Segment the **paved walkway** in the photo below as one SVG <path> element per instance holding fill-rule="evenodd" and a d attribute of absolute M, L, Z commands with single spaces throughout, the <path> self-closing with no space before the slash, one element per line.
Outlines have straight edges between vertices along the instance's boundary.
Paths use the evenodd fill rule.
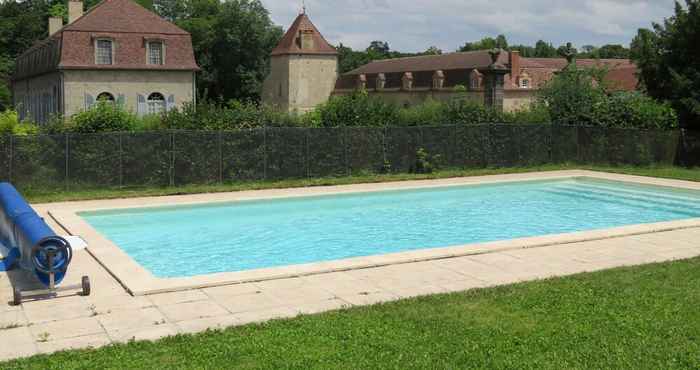
<path fill-rule="evenodd" d="M 0 273 L 0 360 L 72 348 L 96 347 L 132 339 L 150 340 L 180 333 L 194 333 L 210 328 L 218 328 L 343 308 L 358 305 L 365 305 L 428 294 L 450 292 L 611 268 L 694 257 L 700 255 L 700 228 L 674 231 L 486 254 L 357 270 L 294 278 L 136 297 L 129 295 L 87 251 L 76 252 L 66 284 L 78 282 L 82 274 L 90 275 L 94 292 L 90 297 L 68 296 L 53 300 L 27 302 L 19 306 L 10 306 L 13 284 L 26 287 L 29 280 L 22 272 Z"/>

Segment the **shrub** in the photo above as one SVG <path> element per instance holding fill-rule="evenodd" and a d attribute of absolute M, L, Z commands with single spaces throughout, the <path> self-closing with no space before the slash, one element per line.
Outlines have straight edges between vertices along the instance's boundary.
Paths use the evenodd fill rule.
<path fill-rule="evenodd" d="M 337 96 L 333 96 L 324 104 L 320 105 L 317 109 L 320 116 L 320 125 L 326 127 L 357 126 L 386 126 L 399 124 L 399 109 L 394 105 L 386 102 L 380 98 L 371 96 L 365 90 L 358 90 L 349 95 Z"/>
<path fill-rule="evenodd" d="M 399 110 L 399 121 L 401 125 L 412 126 L 422 126 L 433 125 L 448 124 L 451 122 L 446 122 L 446 106 L 444 103 L 432 100 L 427 100 L 427 101 L 419 105 L 404 108 Z"/>
<path fill-rule="evenodd" d="M 203 100 L 197 104 L 185 104 L 182 108 L 169 111 L 162 116 L 162 127 L 166 129 L 207 130 L 227 130 L 253 128 L 272 126 L 297 126 L 300 119 L 295 115 L 275 110 L 271 107 L 250 102 L 244 102 L 233 100 L 225 104 L 209 100 Z"/>
<path fill-rule="evenodd" d="M 416 161 L 415 166 L 412 172 L 421 174 L 430 173 L 440 168 L 440 163 L 442 159 L 440 155 L 431 155 L 423 148 L 419 148 L 416 152 Z"/>
<path fill-rule="evenodd" d="M 550 117 L 554 123 L 569 125 L 595 125 L 597 120 L 596 107 L 605 102 L 606 94 L 605 88 L 594 79 L 595 73 L 591 70 L 581 70 L 574 67 L 569 67 L 551 79 L 540 92 L 539 98 L 541 103 L 548 108 Z"/>
<path fill-rule="evenodd" d="M 18 114 L 16 111 L 8 109 L 3 112 L 0 112 L 0 134 L 5 135 L 11 134 L 14 135 L 29 135 L 38 133 L 38 127 L 33 123 L 26 121 L 20 122 Z"/>
<path fill-rule="evenodd" d="M 117 132 L 132 131 L 137 127 L 138 118 L 132 113 L 125 110 L 118 106 L 108 102 L 101 101 L 88 110 L 77 113 L 70 118 L 68 129 L 73 132 L 80 133 Z"/>
<path fill-rule="evenodd" d="M 605 82 L 606 69 L 591 69 L 583 70 L 573 67 L 569 67 L 552 79 L 545 88 L 541 90 L 539 100 L 541 106 L 546 108 L 552 121 L 556 123 L 600 126 L 657 129 L 670 129 L 678 127 L 678 119 L 674 110 L 667 104 L 658 102 L 638 92 L 611 92 Z M 526 118 L 522 117 L 518 120 L 522 122 Z"/>
<path fill-rule="evenodd" d="M 596 107 L 597 115 L 597 123 L 602 126 L 615 127 L 622 127 L 643 129 L 669 129 L 678 128 L 679 124 L 678 118 L 673 108 L 668 103 L 660 103 L 638 92 L 619 92 L 613 94 L 607 98 L 605 102 Z"/>
<path fill-rule="evenodd" d="M 484 106 L 483 104 L 466 98 L 461 98 L 459 99 L 454 99 L 446 104 L 444 122 L 450 124 L 467 124 L 494 123 L 501 123 L 506 122 L 504 114 L 499 112 L 492 108 Z"/>

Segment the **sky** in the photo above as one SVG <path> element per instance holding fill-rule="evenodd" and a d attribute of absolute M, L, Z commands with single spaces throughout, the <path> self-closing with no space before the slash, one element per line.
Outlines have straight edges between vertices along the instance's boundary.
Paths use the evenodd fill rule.
<path fill-rule="evenodd" d="M 387 41 L 392 50 L 407 52 L 423 51 L 433 45 L 445 51 L 453 51 L 468 41 L 477 41 L 484 37 L 505 34 L 510 44 L 524 44 L 533 45 L 539 38 L 558 46 L 571 41 L 575 46 L 613 44 L 628 45 L 640 27 L 650 28 L 652 22 L 660 22 L 673 14 L 674 0 L 431 0 L 306 0 L 307 14 L 329 42 L 335 45 L 342 43 L 355 49 L 365 49 L 372 40 Z M 274 22 L 286 29 L 302 9 L 302 0 L 261 0 L 269 11 Z"/>

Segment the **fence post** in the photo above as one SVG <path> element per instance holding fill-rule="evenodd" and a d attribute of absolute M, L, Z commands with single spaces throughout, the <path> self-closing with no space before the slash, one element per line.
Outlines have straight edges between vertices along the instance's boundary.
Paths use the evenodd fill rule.
<path fill-rule="evenodd" d="M 175 135 L 173 131 L 171 131 L 170 134 L 170 159 L 169 174 L 169 178 L 170 186 L 173 187 L 174 185 L 174 162 L 175 160 L 174 155 L 175 157 L 174 148 L 174 135 Z"/>
<path fill-rule="evenodd" d="M 223 137 L 222 130 L 218 130 L 218 141 L 219 163 L 219 183 L 222 184 L 223 182 Z"/>
<path fill-rule="evenodd" d="M 581 125 L 577 125 L 576 128 L 576 150 L 577 148 L 576 161 L 579 165 L 580 164 L 582 163 L 581 158 Z"/>
<path fill-rule="evenodd" d="M 118 155 L 119 175 L 118 173 L 119 179 L 119 187 L 123 189 L 123 135 L 125 135 L 121 132 L 117 134 L 118 136 Z"/>
<path fill-rule="evenodd" d="M 307 175 L 307 178 L 311 178 L 310 162 L 310 139 L 309 137 L 311 128 L 302 128 L 305 132 L 305 142 L 306 148 L 305 163 Z"/>
<path fill-rule="evenodd" d="M 70 134 L 66 132 L 65 137 L 65 177 L 64 182 L 65 190 L 69 190 L 69 166 L 70 154 L 69 152 L 70 148 L 69 144 L 70 138 Z"/>
<path fill-rule="evenodd" d="M 342 130 L 343 134 L 344 158 L 346 170 L 346 174 L 348 177 L 352 175 L 350 160 L 350 144 L 348 132 L 349 128 L 346 126 L 344 126 L 340 128 Z"/>
<path fill-rule="evenodd" d="M 263 173 L 263 180 L 267 180 L 268 156 L 267 135 L 267 126 L 264 126 L 263 129 L 263 160 L 264 164 Z"/>

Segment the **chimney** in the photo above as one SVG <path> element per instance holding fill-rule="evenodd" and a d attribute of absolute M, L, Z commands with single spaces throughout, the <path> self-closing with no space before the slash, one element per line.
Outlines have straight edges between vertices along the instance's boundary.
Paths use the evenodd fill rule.
<path fill-rule="evenodd" d="M 50 17 L 49 20 L 48 29 L 48 33 L 50 37 L 60 30 L 63 26 L 63 19 L 60 17 Z"/>
<path fill-rule="evenodd" d="M 518 51 L 510 51 L 510 65 L 511 69 L 510 73 L 512 81 L 516 81 L 520 74 L 521 69 L 521 65 L 520 52 Z"/>
<path fill-rule="evenodd" d="M 83 2 L 80 0 L 69 0 L 68 3 L 68 24 L 72 24 L 72 23 L 83 15 Z"/>

